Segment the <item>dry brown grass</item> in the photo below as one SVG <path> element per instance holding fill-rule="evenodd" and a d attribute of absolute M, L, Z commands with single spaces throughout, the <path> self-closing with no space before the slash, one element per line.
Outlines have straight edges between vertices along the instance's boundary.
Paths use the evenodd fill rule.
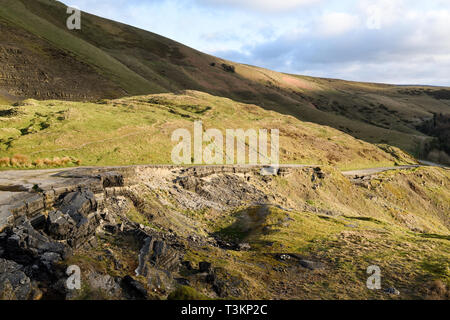
<path fill-rule="evenodd" d="M 10 158 L 8 157 L 3 157 L 1 158 L 0 159 L 0 167 L 5 167 L 10 166 L 11 162 L 10 164 Z"/>
<path fill-rule="evenodd" d="M 10 160 L 11 166 L 20 167 L 26 167 L 30 165 L 31 163 L 31 162 L 27 156 L 19 154 L 15 154 Z"/>
<path fill-rule="evenodd" d="M 81 160 L 77 159 L 67 156 L 61 157 L 63 158 L 57 157 L 52 158 L 54 159 L 46 158 L 39 158 L 31 160 L 25 155 L 16 154 L 12 157 L 4 157 L 0 158 L 0 167 L 23 168 L 33 168 L 58 167 L 62 167 L 74 165 L 78 166 L 81 164 Z"/>
<path fill-rule="evenodd" d="M 429 300 L 449 300 L 450 298 L 450 290 L 445 283 L 444 283 L 440 280 L 434 280 L 429 286 L 427 289 L 427 294 L 426 299 Z"/>

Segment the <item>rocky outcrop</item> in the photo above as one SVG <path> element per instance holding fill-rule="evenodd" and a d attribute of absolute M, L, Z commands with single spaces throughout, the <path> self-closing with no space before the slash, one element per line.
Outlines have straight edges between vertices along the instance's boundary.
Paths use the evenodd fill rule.
<path fill-rule="evenodd" d="M 78 191 L 69 193 L 64 197 L 58 211 L 50 212 L 47 224 L 49 233 L 59 239 L 67 240 L 68 244 L 73 248 L 77 248 L 94 235 L 96 229 L 100 223 L 100 215 L 97 211 L 97 202 L 93 193 L 88 189 L 83 189 Z"/>
<path fill-rule="evenodd" d="M 58 269 L 58 263 L 70 257 L 74 251 L 86 244 L 91 242 L 102 220 L 101 217 L 102 195 L 107 187 L 123 185 L 123 176 L 116 173 L 111 172 L 106 174 L 93 174 L 89 176 L 81 175 L 77 177 L 72 175 L 66 180 L 70 183 L 65 186 L 60 186 L 56 183 L 45 186 L 38 192 L 33 191 L 20 197 L 15 197 L 19 202 L 10 206 L 13 218 L 7 224 L 2 227 L 3 231 L 0 235 L 0 257 L 8 260 L 2 261 L 3 269 L 12 270 L 4 273 L 0 279 L 0 292 L 4 299 L 27 299 L 34 298 L 30 283 L 35 280 L 49 282 L 58 282 L 65 273 Z M 61 285 L 55 285 L 56 291 L 65 292 Z M 109 283 L 97 277 L 96 283 Z"/>
<path fill-rule="evenodd" d="M 0 257 L 0 300 L 22 300 L 37 299 L 41 296 L 41 292 L 25 273 L 23 271 L 23 266 L 20 265 L 13 261 L 2 259 Z"/>
<path fill-rule="evenodd" d="M 180 285 L 198 288 L 209 297 L 232 298 L 252 298 L 249 292 L 256 288 L 255 284 L 263 270 L 270 272 L 262 276 L 266 282 L 273 276 L 293 282 L 298 281 L 297 276 L 319 276 L 330 271 L 330 260 L 321 255 L 309 254 L 302 256 L 276 242 L 280 233 L 297 227 L 299 212 L 305 211 L 304 218 L 333 223 L 340 221 L 339 227 L 359 230 L 363 223 L 353 223 L 359 216 L 346 216 L 345 206 L 321 207 L 314 200 L 329 196 L 330 190 L 346 188 L 348 192 L 358 192 L 357 188 L 341 175 L 336 178 L 331 170 L 315 167 L 281 167 L 277 172 L 278 177 L 264 176 L 259 167 L 245 166 L 217 166 L 184 168 L 168 166 L 135 166 L 110 168 L 83 168 L 47 171 L 16 172 L 22 178 L 14 180 L 14 187 L 6 186 L 9 191 L 0 194 L 0 204 L 5 203 L 5 196 L 11 197 L 7 207 L 0 207 L 12 215 L 0 233 L 0 258 L 12 265 L 0 280 L 0 293 L 4 299 L 33 299 L 39 296 L 34 289 L 37 282 L 45 298 L 52 297 L 71 299 L 142 299 L 165 298 Z M 68 264 L 80 265 L 83 284 L 82 290 L 69 290 L 66 286 Z M 418 183 L 404 185 L 415 192 L 421 187 Z M 5 172 L 6 179 L 0 175 L 0 187 L 12 172 Z M 287 289 L 282 285 L 276 290 L 284 295 Z M 261 248 L 271 253 L 259 257 Z M 445 182 L 443 177 L 435 181 L 443 186 Z M 366 206 L 375 201 L 367 196 Z M 239 260 L 258 256 L 259 260 Z M 347 206 L 352 199 L 343 197 Z"/>
<path fill-rule="evenodd" d="M 160 240 L 153 236 L 150 237 L 146 238 L 143 245 L 138 258 L 139 264 L 138 268 L 136 270 L 136 275 L 145 277 L 148 281 L 148 285 L 151 289 L 162 290 L 171 290 L 175 285 L 173 273 L 177 273 L 181 265 L 182 255 L 179 251 L 175 249 L 164 240 Z"/>
<path fill-rule="evenodd" d="M 12 229 L 7 232 L 7 236 L 5 250 L 5 256 L 17 262 L 29 265 L 39 260 L 49 258 L 44 254 L 53 254 L 57 256 L 59 261 L 60 260 L 69 254 L 69 248 L 63 244 L 55 241 L 43 233 L 36 230 L 33 227 L 29 222 L 26 222 L 22 225 Z"/>

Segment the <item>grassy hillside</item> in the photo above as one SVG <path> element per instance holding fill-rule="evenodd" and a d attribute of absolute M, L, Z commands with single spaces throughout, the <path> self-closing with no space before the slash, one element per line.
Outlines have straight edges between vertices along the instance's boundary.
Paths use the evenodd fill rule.
<path fill-rule="evenodd" d="M 267 111 L 258 106 L 240 103 L 227 99 L 195 91 L 187 91 L 181 94 L 162 94 L 132 97 L 113 100 L 103 100 L 97 103 L 71 102 L 52 100 L 47 101 L 27 100 L 17 106 L 0 106 L 0 157 L 12 158 L 10 161 L 3 159 L 3 166 L 41 167 L 59 165 L 60 159 L 69 159 L 65 165 L 80 162 L 84 165 L 116 165 L 158 163 L 171 163 L 171 150 L 177 144 L 171 141 L 172 132 L 179 128 L 185 128 L 192 132 L 195 120 L 202 120 L 204 129 L 213 128 L 220 129 L 225 136 L 225 129 L 280 129 L 280 159 L 281 163 L 323 164 L 337 166 L 341 168 L 360 168 L 415 163 L 415 159 L 392 147 L 388 153 L 374 145 L 362 141 L 332 128 L 301 121 L 291 116 L 284 116 L 272 111 Z M 59 159 L 52 163 L 53 158 Z"/>
<path fill-rule="evenodd" d="M 185 179 L 190 179 L 193 186 L 178 184 L 177 174 L 170 170 L 140 169 L 142 183 L 126 190 L 126 206 L 123 199 L 109 199 L 111 204 L 121 203 L 123 209 L 117 216 L 121 222 L 142 224 L 160 236 L 168 231 L 177 241 L 177 247 L 185 248 L 183 260 L 188 261 L 191 268 L 185 266 L 174 276 L 188 279 L 192 298 L 198 297 L 198 293 L 211 298 L 254 299 L 450 299 L 449 248 L 450 171 L 438 168 L 421 168 L 386 172 L 372 177 L 365 186 L 353 184 L 339 172 L 332 168 L 323 168 L 319 177 L 313 168 L 294 170 L 268 180 L 258 174 L 209 173 L 203 172 L 197 176 L 187 173 Z M 83 271 L 94 270 L 114 276 L 123 276 L 136 270 L 139 246 L 132 246 L 125 236 L 99 236 L 99 245 L 95 248 L 79 251 L 67 264 L 79 264 Z M 376 265 L 381 268 L 382 290 L 367 290 L 367 266 Z M 175 289 L 167 279 L 154 291 L 155 297 L 164 298 Z M 199 262 L 210 262 L 214 281 L 198 270 Z M 105 248 L 115 253 L 101 260 L 94 257 L 104 256 Z M 152 281 L 145 278 L 138 279 L 152 290 Z M 399 295 L 386 293 L 387 288 L 399 289 Z M 114 267 L 118 260 L 127 267 L 119 270 Z M 190 299 L 176 291 L 171 295 L 183 299 Z M 265 204 L 257 201 L 258 195 L 267 199 Z"/>
<path fill-rule="evenodd" d="M 156 93 L 169 93 L 187 89 L 205 92 L 217 96 L 227 97 L 236 101 L 253 104 L 307 121 L 330 126 L 372 143 L 389 143 L 420 157 L 426 157 L 432 149 L 442 147 L 432 142 L 433 138 L 421 132 L 417 128 L 436 114 L 450 115 L 449 88 L 441 88 L 397 86 L 350 82 L 284 74 L 251 66 L 238 64 L 207 55 L 168 39 L 146 31 L 84 13 L 82 17 L 82 31 L 68 31 L 65 26 L 66 7 L 59 2 L 48 0 L 0 0 L 0 27 L 8 32 L 0 33 L 0 74 L 0 96 L 12 95 L 17 100 L 26 98 L 92 101 L 101 98 L 118 98 L 123 96 Z"/>

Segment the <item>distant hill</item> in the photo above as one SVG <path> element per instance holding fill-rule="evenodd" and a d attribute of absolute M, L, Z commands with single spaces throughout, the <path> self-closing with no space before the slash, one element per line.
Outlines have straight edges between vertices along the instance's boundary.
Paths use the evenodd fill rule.
<path fill-rule="evenodd" d="M 118 98 L 126 96 L 177 92 L 181 90 L 194 90 L 232 99 L 238 102 L 253 104 L 307 121 L 330 126 L 369 142 L 391 144 L 422 158 L 432 155 L 434 161 L 449 162 L 445 143 L 429 136 L 441 137 L 447 134 L 433 130 L 423 130 L 435 115 L 450 116 L 450 88 L 422 86 L 401 86 L 353 82 L 284 74 L 256 67 L 234 63 L 205 54 L 159 35 L 85 13 L 82 16 L 82 31 L 69 31 L 66 27 L 66 6 L 60 2 L 48 0 L 0 0 L 0 103 L 9 103 L 27 98 L 84 101 L 93 101 L 103 98 Z"/>

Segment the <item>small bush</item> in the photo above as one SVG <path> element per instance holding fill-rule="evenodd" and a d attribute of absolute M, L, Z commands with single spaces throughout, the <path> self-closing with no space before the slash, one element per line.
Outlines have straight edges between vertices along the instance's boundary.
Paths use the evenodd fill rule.
<path fill-rule="evenodd" d="M 40 167 L 44 166 L 44 161 L 41 159 L 40 158 L 36 159 L 34 162 L 33 160 L 33 165 L 36 167 Z"/>
<path fill-rule="evenodd" d="M 235 73 L 235 66 L 226 64 L 222 64 L 222 67 L 226 72 Z"/>
<path fill-rule="evenodd" d="M 38 158 L 32 161 L 30 161 L 28 157 L 23 155 L 15 155 L 11 158 L 7 157 L 0 158 L 0 167 L 30 167 L 30 166 L 38 168 L 53 167 L 61 167 L 71 165 L 75 165 L 79 166 L 81 164 L 81 160 L 76 159 L 71 157 L 65 156 L 61 158 L 59 157 L 54 157 L 53 159 L 47 158 Z"/>
<path fill-rule="evenodd" d="M 10 166 L 11 162 L 10 163 L 10 158 L 8 157 L 2 157 L 4 158 L 0 158 L 0 167 L 5 167 Z"/>
<path fill-rule="evenodd" d="M 12 166 L 22 167 L 29 166 L 31 163 L 28 157 L 24 155 L 16 154 L 11 158 L 10 162 Z"/>
<path fill-rule="evenodd" d="M 52 161 L 52 165 L 55 166 L 60 166 L 62 163 L 61 159 L 58 157 L 54 157 Z"/>
<path fill-rule="evenodd" d="M 66 156 L 61 159 L 61 163 L 64 165 L 66 165 L 71 162 L 71 158 Z"/>

